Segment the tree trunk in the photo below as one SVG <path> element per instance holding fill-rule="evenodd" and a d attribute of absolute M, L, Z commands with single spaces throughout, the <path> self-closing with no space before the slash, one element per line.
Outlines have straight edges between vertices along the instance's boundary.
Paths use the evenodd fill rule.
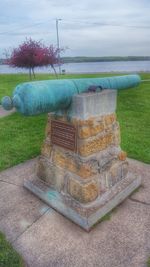
<path fill-rule="evenodd" d="M 33 68 L 32 66 L 32 71 L 34 79 L 35 77 L 34 66 Z"/>
<path fill-rule="evenodd" d="M 32 79 L 31 68 L 29 68 L 29 75 L 30 81 Z"/>
<path fill-rule="evenodd" d="M 54 71 L 56 77 L 58 80 L 58 76 L 56 71 L 53 65 L 51 65 L 51 66 Z"/>

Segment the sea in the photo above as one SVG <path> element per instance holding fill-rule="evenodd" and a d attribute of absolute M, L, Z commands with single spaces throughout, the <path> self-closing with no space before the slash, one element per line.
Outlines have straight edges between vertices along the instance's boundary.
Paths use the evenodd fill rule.
<path fill-rule="evenodd" d="M 97 62 L 69 63 L 65 64 L 67 63 L 61 65 L 61 71 L 64 71 L 62 72 L 68 74 L 87 73 L 105 73 L 109 72 L 120 73 L 129 73 L 146 72 L 150 72 L 150 61 L 114 61 L 112 62 Z M 21 73 L 28 73 L 28 69 L 18 68 L 14 68 L 10 67 L 7 65 L 0 65 L 0 74 L 10 74 Z M 39 68 L 35 68 L 35 72 L 38 73 L 53 73 L 53 71 L 51 67 L 41 67 Z M 56 70 L 58 73 L 58 66 L 56 66 Z"/>

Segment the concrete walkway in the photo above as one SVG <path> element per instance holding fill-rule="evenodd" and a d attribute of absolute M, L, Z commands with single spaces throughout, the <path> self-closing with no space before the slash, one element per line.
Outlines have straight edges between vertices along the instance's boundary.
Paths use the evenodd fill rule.
<path fill-rule="evenodd" d="M 146 262 L 150 254 L 150 166 L 130 159 L 133 169 L 142 176 L 143 184 L 141 188 L 112 212 L 111 219 L 98 224 L 90 233 L 86 233 L 79 227 L 49 207 L 25 189 L 23 187 L 23 179 L 29 177 L 34 171 L 36 159 L 34 159 L 9 169 L 0 173 L 0 231 L 3 231 L 13 245 L 22 255 L 29 267 L 147 267 Z"/>
<path fill-rule="evenodd" d="M 2 106 L 0 104 L 0 118 L 3 117 L 7 116 L 15 112 L 15 109 L 13 109 L 9 111 L 4 110 Z"/>

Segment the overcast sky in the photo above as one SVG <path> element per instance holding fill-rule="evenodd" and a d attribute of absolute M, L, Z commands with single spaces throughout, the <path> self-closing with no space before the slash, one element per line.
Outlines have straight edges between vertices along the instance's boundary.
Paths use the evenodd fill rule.
<path fill-rule="evenodd" d="M 0 57 L 2 57 L 3 51 L 9 48 L 16 47 L 25 40 L 26 37 L 30 37 L 36 40 L 41 40 L 46 44 L 52 44 L 56 45 L 56 18 L 60 18 L 62 19 L 59 23 L 60 47 L 68 47 L 64 55 L 67 56 L 124 56 L 133 55 L 150 56 L 150 0 L 77 0 L 0 0 Z"/>

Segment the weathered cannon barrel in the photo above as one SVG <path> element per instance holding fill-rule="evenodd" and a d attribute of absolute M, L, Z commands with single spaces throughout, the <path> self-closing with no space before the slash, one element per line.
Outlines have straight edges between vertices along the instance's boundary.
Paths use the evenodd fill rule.
<path fill-rule="evenodd" d="M 94 86 L 98 88 L 105 89 L 124 89 L 137 86 L 141 80 L 138 75 L 126 75 L 124 76 L 120 76 L 101 78 L 74 79 L 52 80 L 41 81 L 31 82 L 21 84 L 16 87 L 13 93 L 13 97 L 11 98 L 7 96 L 2 99 L 2 105 L 4 109 L 9 110 L 15 107 L 17 111 L 25 115 L 34 115 L 42 113 L 46 113 L 55 111 L 67 108 L 71 103 L 73 95 L 82 93 L 87 91 L 89 87 Z"/>

